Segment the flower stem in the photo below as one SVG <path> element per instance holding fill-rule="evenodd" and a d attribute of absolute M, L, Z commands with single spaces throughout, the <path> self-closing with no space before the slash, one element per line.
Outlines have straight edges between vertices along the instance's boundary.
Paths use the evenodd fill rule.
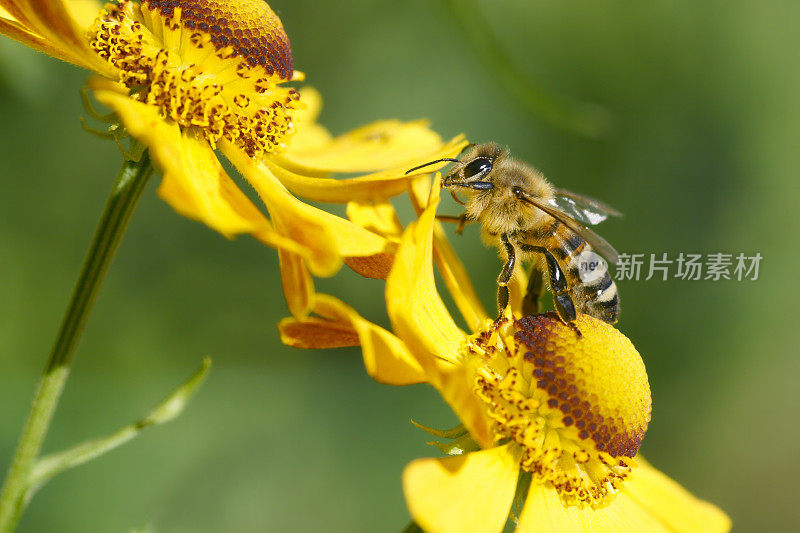
<path fill-rule="evenodd" d="M 0 533 L 13 531 L 27 502 L 26 494 L 30 486 L 30 471 L 38 456 L 69 372 L 75 348 L 109 266 L 121 241 L 133 213 L 154 170 L 146 151 L 138 161 L 127 160 L 123 163 L 100 220 L 40 382 L 36 391 L 28 418 L 23 429 L 17 448 L 0 493 Z"/>

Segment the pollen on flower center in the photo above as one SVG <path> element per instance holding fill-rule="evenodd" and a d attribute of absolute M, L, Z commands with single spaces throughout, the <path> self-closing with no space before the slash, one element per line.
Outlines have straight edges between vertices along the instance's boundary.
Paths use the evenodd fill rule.
<path fill-rule="evenodd" d="M 629 472 L 650 420 L 651 406 L 650 389 L 642 360 L 630 341 L 611 326 L 587 316 L 580 316 L 576 324 L 582 333 L 582 337 L 552 314 L 524 318 L 502 327 L 492 324 L 484 331 L 478 333 L 465 345 L 465 351 L 486 361 L 474 380 L 476 393 L 485 402 L 486 412 L 493 421 L 495 442 L 515 442 L 522 449 L 521 468 L 531 473 L 535 482 L 552 484 L 566 505 L 600 507 L 609 504 Z"/>
<path fill-rule="evenodd" d="M 299 105 L 299 92 L 279 85 L 292 78 L 293 68 L 290 44 L 279 19 L 263 0 L 142 0 L 141 4 L 123 0 L 116 6 L 110 6 L 102 12 L 90 30 L 91 47 L 103 58 L 119 70 L 121 82 L 129 88 L 132 98 L 159 108 L 161 115 L 187 128 L 199 128 L 213 147 L 221 139 L 227 139 L 253 157 L 281 150 L 293 128 L 291 114 Z"/>

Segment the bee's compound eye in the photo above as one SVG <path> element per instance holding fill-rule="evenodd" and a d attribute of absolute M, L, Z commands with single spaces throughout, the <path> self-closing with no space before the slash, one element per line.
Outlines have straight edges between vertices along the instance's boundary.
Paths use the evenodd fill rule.
<path fill-rule="evenodd" d="M 483 157 L 478 157 L 474 159 L 464 167 L 464 175 L 465 179 L 470 179 L 479 176 L 484 176 L 491 172 L 493 165 L 491 159 Z"/>

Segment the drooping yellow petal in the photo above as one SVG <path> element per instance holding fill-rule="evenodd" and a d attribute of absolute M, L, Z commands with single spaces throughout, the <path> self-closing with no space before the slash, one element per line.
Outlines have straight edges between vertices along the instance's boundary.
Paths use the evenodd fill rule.
<path fill-rule="evenodd" d="M 378 235 L 368 231 L 347 220 L 302 202 L 289 193 L 264 162 L 252 159 L 227 141 L 222 141 L 219 147 L 254 188 L 264 202 L 271 216 L 277 230 L 304 246 L 313 253 L 309 261 L 309 266 L 314 274 L 320 276 L 328 276 L 334 274 L 340 266 L 344 257 L 367 257 L 393 253 L 396 244 Z"/>
<path fill-rule="evenodd" d="M 391 203 L 387 200 L 372 202 L 348 202 L 347 207 L 347 217 L 353 223 L 371 232 L 379 235 L 394 243 L 399 242 L 403 229 L 402 225 Z M 395 250 L 389 253 L 367 257 L 345 257 L 345 263 L 355 271 L 363 276 L 378 279 L 386 279 L 391 270 L 393 264 Z"/>
<path fill-rule="evenodd" d="M 418 146 L 409 146 L 403 154 L 398 153 L 405 146 L 391 147 L 381 163 L 379 152 L 368 156 L 361 155 L 366 150 L 355 147 L 353 143 L 342 143 L 335 140 L 323 147 L 317 147 L 310 151 L 322 154 L 328 153 L 332 145 L 343 151 L 340 155 L 343 158 L 347 156 L 346 150 L 353 150 L 353 162 L 350 167 L 332 164 L 328 167 L 300 168 L 284 155 L 274 155 L 267 158 L 265 163 L 280 181 L 293 193 L 308 199 L 321 202 L 342 203 L 353 201 L 371 201 L 389 198 L 404 192 L 415 175 L 406 175 L 407 170 L 424 162 L 456 155 L 465 147 L 466 141 L 461 137 L 457 137 L 444 144 L 439 141 Z M 322 177 L 331 172 L 360 172 L 374 169 L 388 169 L 363 176 L 343 179 L 333 179 Z"/>
<path fill-rule="evenodd" d="M 474 328 L 485 320 L 488 316 L 475 291 L 470 278 L 463 264 L 448 241 L 444 230 L 438 220 L 433 226 L 433 256 L 445 283 L 453 298 L 460 312 L 470 328 Z M 418 212 L 422 211 L 426 204 L 430 189 L 430 181 L 425 177 L 420 177 L 412 182 L 410 190 L 411 200 Z"/>
<path fill-rule="evenodd" d="M 729 531 L 731 524 L 729 518 L 719 509 L 708 503 L 697 499 L 668 477 L 649 466 L 643 459 L 637 458 L 638 465 L 623 485 L 623 489 L 608 506 L 596 509 L 589 507 L 565 506 L 554 489 L 546 485 L 532 483 L 521 515 L 518 529 L 519 533 L 603 532 L 616 531 L 691 533 L 712 533 Z"/>
<path fill-rule="evenodd" d="M 307 257 L 308 252 L 304 247 L 275 233 L 267 219 L 236 185 L 223 169 L 213 151 L 199 133 L 192 130 L 183 131 L 175 124 L 160 117 L 156 108 L 135 101 L 121 93 L 111 89 L 112 85 L 104 80 L 96 79 L 92 81 L 97 99 L 116 113 L 130 134 L 148 147 L 154 163 L 164 176 L 158 191 L 160 196 L 182 215 L 202 222 L 229 237 L 242 233 L 252 234 L 267 244 L 284 247 Z"/>
<path fill-rule="evenodd" d="M 303 257 L 286 250 L 278 249 L 282 285 L 285 299 L 290 312 L 295 317 L 302 318 L 307 316 L 312 310 L 314 305 L 315 289 L 314 284 Z"/>
<path fill-rule="evenodd" d="M 520 533 L 602 533 L 610 531 L 633 531 L 645 533 L 652 532 L 666 533 L 668 530 L 664 528 L 641 509 L 625 501 L 615 501 L 608 507 L 596 510 L 589 507 L 581 509 L 576 506 L 564 506 L 555 490 L 547 485 L 532 482 L 522 511 L 516 531 Z"/>
<path fill-rule="evenodd" d="M 456 325 L 436 290 L 433 272 L 433 231 L 440 190 L 437 176 L 427 206 L 416 223 L 410 224 L 403 235 L 386 287 L 386 306 L 395 333 L 404 341 L 426 372 L 427 380 L 437 388 L 443 397 L 458 415 L 475 440 L 485 446 L 491 444 L 489 424 L 479 400 L 473 392 L 474 361 L 461 361 L 461 348 L 467 337 Z"/>
<path fill-rule="evenodd" d="M 7 19 L 0 24 L 0 32 L 25 44 L 53 56 L 113 78 L 117 75 L 115 69 L 100 59 L 90 47 L 86 35 L 87 23 L 92 21 L 87 14 L 93 4 L 87 0 L 72 0 L 68 3 L 58 0 L 0 0 L 0 7 L 4 8 L 18 23 L 15 28 Z M 100 9 L 98 5 L 94 16 L 99 15 Z"/>
<path fill-rule="evenodd" d="M 435 359 L 454 363 L 465 335 L 454 323 L 436 289 L 433 272 L 432 257 L 432 237 L 435 214 L 439 201 L 438 180 L 432 189 L 430 201 L 418 221 L 409 225 L 404 234 L 390 274 L 387 280 L 386 293 L 387 310 L 396 334 L 404 340 L 425 368 L 435 366 Z"/>
<path fill-rule="evenodd" d="M 515 457 L 509 444 L 463 455 L 439 459 L 418 459 L 409 464 L 403 472 L 403 488 L 409 510 L 413 518 L 426 533 L 500 533 L 506 523 L 517 482 L 519 458 Z"/>
<path fill-rule="evenodd" d="M 731 527 L 731 522 L 728 516 L 713 504 L 698 499 L 677 483 L 650 465 L 643 458 L 636 458 L 640 468 L 635 469 L 624 486 L 624 490 L 636 504 L 663 523 L 671 530 L 685 532 L 693 531 L 714 533 L 728 531 Z"/>
<path fill-rule="evenodd" d="M 386 279 L 390 272 L 394 262 L 395 249 L 389 249 L 393 251 L 384 252 L 367 256 L 344 256 L 344 263 L 354 271 L 364 277 L 374 279 Z"/>
<path fill-rule="evenodd" d="M 373 202 L 366 202 L 352 201 L 347 203 L 347 217 L 354 223 L 368 230 L 392 240 L 399 241 L 403 231 L 403 227 L 392 204 L 387 200 L 380 200 Z"/>
<path fill-rule="evenodd" d="M 36 50 L 66 62 L 77 64 L 79 63 L 79 59 L 69 52 L 55 45 L 41 36 L 30 31 L 8 13 L 0 9 L 0 34 L 8 37 Z"/>
<path fill-rule="evenodd" d="M 403 342 L 389 332 L 363 318 L 353 309 L 334 297 L 322 294 L 316 294 L 314 312 L 321 317 L 291 318 L 284 319 L 279 325 L 282 341 L 287 345 L 304 348 L 324 348 L 361 345 L 364 361 L 368 373 L 379 382 L 394 385 L 404 385 L 423 382 L 426 378 L 419 364 L 411 355 Z"/>

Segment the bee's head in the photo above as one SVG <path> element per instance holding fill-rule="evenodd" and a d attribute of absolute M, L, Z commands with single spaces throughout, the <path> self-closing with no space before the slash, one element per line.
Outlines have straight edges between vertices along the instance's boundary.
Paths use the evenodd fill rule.
<path fill-rule="evenodd" d="M 460 156 L 458 162 L 442 181 L 442 186 L 453 192 L 463 191 L 471 196 L 475 194 L 490 194 L 494 188 L 492 172 L 496 164 L 508 155 L 508 151 L 493 143 L 469 146 Z"/>

